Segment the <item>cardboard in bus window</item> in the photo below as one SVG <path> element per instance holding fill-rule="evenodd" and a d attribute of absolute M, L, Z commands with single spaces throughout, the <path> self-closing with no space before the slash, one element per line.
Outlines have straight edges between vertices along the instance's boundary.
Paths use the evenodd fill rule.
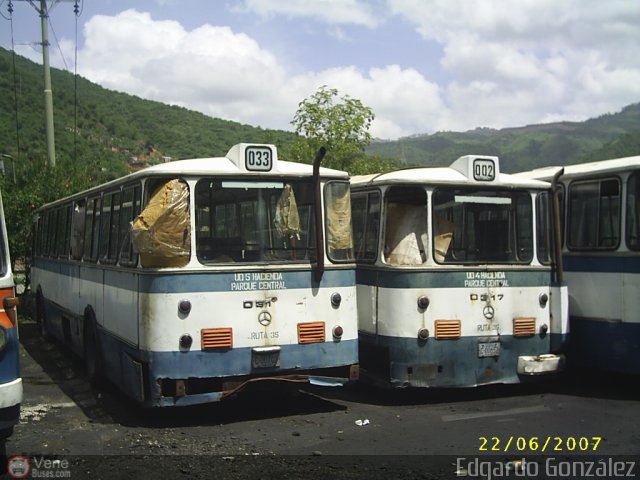
<path fill-rule="evenodd" d="M 329 192 L 327 204 L 327 240 L 329 251 L 334 252 L 341 250 L 350 250 L 353 246 L 351 214 L 351 209 L 350 192 L 348 188 L 340 189 L 341 184 L 329 184 L 334 186 Z"/>
<path fill-rule="evenodd" d="M 144 209 L 133 221 L 131 232 L 131 236 L 134 248 L 140 255 L 140 259 L 142 267 L 179 267 L 184 266 L 189 262 L 190 254 L 190 226 L 189 203 L 189 191 L 186 183 L 177 179 L 173 179 L 164 183 L 155 190 Z"/>
<path fill-rule="evenodd" d="M 436 217 L 435 234 L 435 242 L 434 254 L 436 261 L 440 263 L 444 262 L 449 250 L 453 236 L 454 224 L 446 219 L 440 217 Z"/>
<path fill-rule="evenodd" d="M 277 230 L 280 235 L 289 237 L 300 233 L 300 219 L 295 196 L 292 186 L 288 183 L 284 188 L 277 203 L 274 222 Z"/>
<path fill-rule="evenodd" d="M 427 227 L 425 207 L 421 205 L 409 205 L 397 203 L 389 203 L 387 210 L 385 244 L 385 259 L 387 263 L 395 265 L 420 265 L 426 262 Z"/>

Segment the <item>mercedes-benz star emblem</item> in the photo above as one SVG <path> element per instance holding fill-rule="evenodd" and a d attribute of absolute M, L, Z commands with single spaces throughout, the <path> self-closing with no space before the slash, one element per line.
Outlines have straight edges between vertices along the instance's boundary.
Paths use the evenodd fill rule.
<path fill-rule="evenodd" d="M 271 317 L 270 313 L 269 313 L 265 311 L 259 313 L 258 318 L 259 323 L 263 326 L 268 326 L 271 322 Z"/>
<path fill-rule="evenodd" d="M 493 307 L 489 305 L 484 307 L 483 312 L 485 318 L 490 320 L 494 318 L 495 312 Z"/>

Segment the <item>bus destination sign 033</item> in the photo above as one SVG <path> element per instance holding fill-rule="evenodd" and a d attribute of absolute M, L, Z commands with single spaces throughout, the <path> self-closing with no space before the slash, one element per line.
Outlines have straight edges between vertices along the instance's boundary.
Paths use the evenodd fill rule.
<path fill-rule="evenodd" d="M 496 172 L 495 171 L 495 165 L 494 161 L 490 159 L 485 159 L 479 158 L 474 160 L 473 165 L 473 172 L 474 180 L 479 181 L 494 181 Z"/>
<path fill-rule="evenodd" d="M 245 150 L 245 164 L 246 170 L 251 171 L 267 172 L 271 170 L 273 166 L 273 154 L 271 148 L 264 146 L 247 146 Z"/>

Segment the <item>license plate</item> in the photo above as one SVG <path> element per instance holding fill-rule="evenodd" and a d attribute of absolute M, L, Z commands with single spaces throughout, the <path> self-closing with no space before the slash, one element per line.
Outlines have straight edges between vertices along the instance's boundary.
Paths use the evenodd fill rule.
<path fill-rule="evenodd" d="M 271 368 L 279 366 L 279 359 L 280 347 L 267 347 L 265 348 L 254 348 L 252 351 L 252 368 Z"/>
<path fill-rule="evenodd" d="M 478 343 L 478 357 L 494 357 L 500 355 L 500 342 L 488 342 L 484 343 Z"/>

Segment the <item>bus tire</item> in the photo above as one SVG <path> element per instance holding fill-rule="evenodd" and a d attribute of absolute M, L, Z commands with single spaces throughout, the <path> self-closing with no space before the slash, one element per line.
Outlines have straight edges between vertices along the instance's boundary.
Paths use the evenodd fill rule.
<path fill-rule="evenodd" d="M 46 313 L 44 296 L 40 287 L 38 287 L 36 298 L 36 320 L 39 325 L 40 333 L 41 337 L 46 341 L 51 341 L 51 335 L 48 330 L 48 325 L 46 317 Z"/>
<path fill-rule="evenodd" d="M 85 311 L 84 328 L 84 361 L 86 373 L 90 382 L 95 383 L 101 379 L 102 373 L 102 358 L 100 344 L 98 340 L 97 329 L 97 324 L 93 311 L 90 307 Z"/>

